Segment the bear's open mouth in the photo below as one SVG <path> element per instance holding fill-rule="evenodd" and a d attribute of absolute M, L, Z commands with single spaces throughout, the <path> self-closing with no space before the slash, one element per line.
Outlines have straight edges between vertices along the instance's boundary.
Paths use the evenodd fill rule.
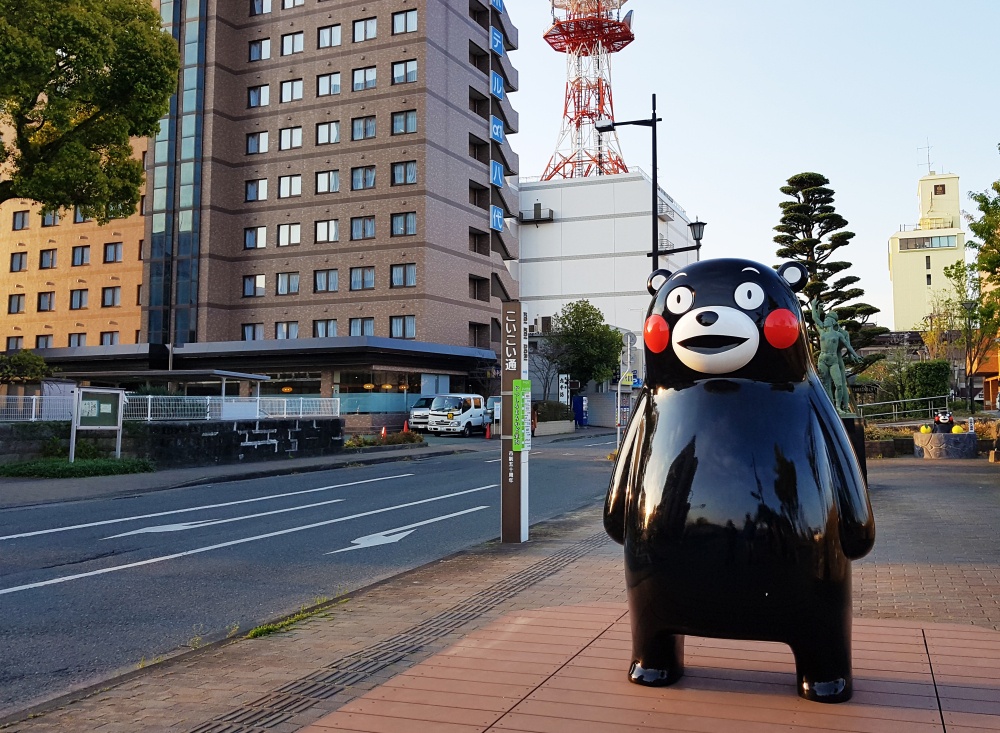
<path fill-rule="evenodd" d="M 679 342 L 679 346 L 694 352 L 707 355 L 722 353 L 737 347 L 749 340 L 743 337 L 727 335 L 702 335 L 689 338 Z"/>

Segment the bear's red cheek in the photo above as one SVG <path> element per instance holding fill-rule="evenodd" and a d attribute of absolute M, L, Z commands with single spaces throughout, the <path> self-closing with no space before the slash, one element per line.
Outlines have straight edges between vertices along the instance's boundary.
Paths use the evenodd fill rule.
<path fill-rule="evenodd" d="M 663 317 L 659 315 L 653 315 L 647 318 L 644 327 L 644 341 L 647 347 L 654 353 L 661 353 L 667 346 L 669 342 L 669 326 Z"/>
<path fill-rule="evenodd" d="M 799 324 L 796 315 L 788 309 L 780 309 L 772 312 L 767 316 L 764 326 L 764 334 L 768 343 L 775 348 L 782 349 L 790 347 L 797 341 L 799 334 Z"/>

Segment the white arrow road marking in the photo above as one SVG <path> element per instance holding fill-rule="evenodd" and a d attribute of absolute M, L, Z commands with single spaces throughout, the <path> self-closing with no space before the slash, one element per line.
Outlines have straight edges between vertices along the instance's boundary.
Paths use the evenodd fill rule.
<path fill-rule="evenodd" d="M 23 591 L 34 588 L 57 584 L 170 560 L 223 548 L 284 535 L 394 510 L 464 495 L 497 487 L 498 483 L 485 486 L 369 511 L 343 517 L 225 542 L 173 554 L 83 573 L 8 588 L 0 589 L 0 595 Z"/>
<path fill-rule="evenodd" d="M 323 554 L 332 554 L 397 542 L 412 533 L 415 528 L 425 525 L 478 511 L 489 507 L 484 505 L 408 525 L 361 537 L 352 541 L 352 546 Z"/>
<path fill-rule="evenodd" d="M 62 527 L 53 528 L 3 536 L 0 536 L 0 541 L 5 540 L 22 538 L 124 522 L 217 508 L 306 494 L 375 482 L 415 476 L 411 473 L 363 480 L 305 490 L 290 492 L 228 502 L 197 506 L 188 508 L 160 512 Z"/>
<path fill-rule="evenodd" d="M 344 501 L 344 499 L 335 499 L 321 502 L 236 517 L 220 519 L 195 521 L 147 527 L 101 539 L 111 539 L 146 533 L 156 533 L 180 531 L 245 520 L 260 517 L 283 513 L 332 504 Z"/>
<path fill-rule="evenodd" d="M 485 463 L 492 463 L 499 462 L 503 459 L 493 459 L 489 460 L 486 460 Z"/>

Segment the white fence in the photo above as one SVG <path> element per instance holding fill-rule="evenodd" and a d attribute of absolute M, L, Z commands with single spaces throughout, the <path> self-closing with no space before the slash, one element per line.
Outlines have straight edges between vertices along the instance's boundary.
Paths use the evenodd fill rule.
<path fill-rule="evenodd" d="M 246 419 L 290 419 L 340 416 L 340 402 L 339 398 L 251 397 L 147 396 L 127 395 L 123 420 L 144 422 Z M 68 421 L 72 418 L 72 396 L 34 396 L 26 397 L 8 396 L 0 398 L 0 422 L 14 422 L 56 420 Z"/>

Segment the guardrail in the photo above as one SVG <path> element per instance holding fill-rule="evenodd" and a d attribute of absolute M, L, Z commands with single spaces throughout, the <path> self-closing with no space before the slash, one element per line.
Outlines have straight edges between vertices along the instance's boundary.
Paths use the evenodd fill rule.
<path fill-rule="evenodd" d="M 340 398 L 272 397 L 171 396 L 127 395 L 123 420 L 140 422 L 222 420 L 235 419 L 292 419 L 316 417 L 340 417 Z M 72 417 L 73 396 L 7 396 L 0 398 L 0 422 L 69 421 Z"/>
<path fill-rule="evenodd" d="M 911 399 L 874 403 L 869 403 L 858 406 L 859 415 L 865 419 L 879 419 L 897 421 L 927 418 L 932 420 L 936 409 L 949 409 L 951 399 L 950 394 L 926 398 Z"/>

